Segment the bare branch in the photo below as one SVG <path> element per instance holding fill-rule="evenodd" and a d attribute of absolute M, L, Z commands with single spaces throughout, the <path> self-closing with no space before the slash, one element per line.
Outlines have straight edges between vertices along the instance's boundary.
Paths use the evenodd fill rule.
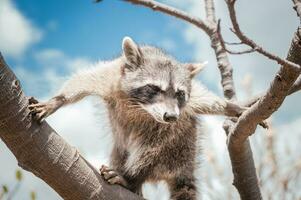
<path fill-rule="evenodd" d="M 236 51 L 227 49 L 226 50 L 229 54 L 236 55 L 240 55 L 252 53 L 256 51 L 257 50 L 252 48 L 250 49 L 240 51 Z"/>
<path fill-rule="evenodd" d="M 233 26 L 233 30 L 232 30 L 237 37 L 245 44 L 249 46 L 253 49 L 254 49 L 259 53 L 265 56 L 270 59 L 275 61 L 279 64 L 283 66 L 286 66 L 291 68 L 295 68 L 300 70 L 300 65 L 294 63 L 288 60 L 282 59 L 279 57 L 267 51 L 245 35 L 241 30 L 237 20 L 235 6 L 236 0 L 226 0 L 227 5 L 229 12 L 230 18 Z"/>
<path fill-rule="evenodd" d="M 33 120 L 28 107 L 28 99 L 23 92 L 19 82 L 13 73 L 6 64 L 0 53 L 0 137 L 3 141 L 16 157 L 19 165 L 24 169 L 31 172 L 43 180 L 56 191 L 59 195 L 65 199 L 80 200 L 86 199 L 97 200 L 133 199 L 137 200 L 142 198 L 127 190 L 120 186 L 115 185 L 111 186 L 104 181 L 98 171 L 82 157 L 76 149 L 67 143 L 45 122 L 38 124 Z"/>
<path fill-rule="evenodd" d="M 229 143 L 228 148 L 231 160 L 234 177 L 234 184 L 238 190 L 242 199 L 262 199 L 258 184 L 252 152 L 248 139 L 249 134 L 246 134 L 246 130 L 248 126 L 247 122 L 242 119 L 246 119 L 242 116 L 237 123 L 236 126 L 232 120 L 226 120 L 224 127 L 227 133 L 231 133 L 229 136 Z M 207 16 L 206 23 L 202 21 L 202 24 L 206 24 L 206 27 L 198 25 L 192 20 L 186 20 L 192 17 L 185 13 L 185 17 L 173 12 L 173 8 L 153 1 L 139 0 L 126 0 L 126 1 L 145 6 L 168 14 L 179 18 L 196 25 L 207 33 L 211 40 L 211 45 L 215 52 L 222 79 L 222 84 L 224 91 L 224 96 L 232 101 L 236 101 L 235 90 L 232 75 L 232 67 L 229 61 L 226 50 L 223 46 L 223 41 L 219 35 L 218 30 L 218 25 L 215 18 L 214 4 L 213 0 L 205 0 L 206 16 Z M 286 76 L 292 77 L 293 72 L 299 73 L 300 69 L 298 64 L 293 63 L 294 59 L 284 60 L 266 51 L 244 35 L 240 30 L 236 20 L 234 5 L 235 1 L 231 0 L 227 1 L 233 4 L 232 15 L 232 22 L 238 30 L 236 34 L 243 37 L 240 38 L 243 44 L 247 44 L 253 49 L 285 66 L 280 69 L 285 71 L 280 73 L 278 80 L 283 80 L 283 85 L 272 84 L 272 92 L 273 94 L 272 99 L 274 99 L 276 90 L 283 90 L 282 87 L 285 87 L 287 83 Z M 243 114 L 248 115 L 258 103 L 257 101 L 248 111 Z M 280 97 L 273 101 L 276 105 L 282 102 Z M 257 124 L 265 118 L 261 117 L 262 120 L 256 122 L 254 126 L 250 128 L 253 132 Z M 289 86 L 278 96 L 282 96 L 288 90 L 290 86 Z M 291 73 L 286 74 L 289 70 L 283 68 L 288 68 L 292 70 Z M 259 111 L 258 116 L 263 115 Z M 239 129 L 238 125 L 244 127 Z M 176 12 L 180 13 L 182 12 L 177 10 Z M 296 49 L 289 52 L 295 52 Z M 265 101 L 264 105 L 267 106 Z"/>
<path fill-rule="evenodd" d="M 288 93 L 290 95 L 300 90 L 301 90 L 301 77 L 300 75 L 294 84 L 290 89 Z"/>
<path fill-rule="evenodd" d="M 196 17 L 194 17 L 185 12 L 164 4 L 157 2 L 153 0 L 123 0 L 134 4 L 135 4 L 144 6 L 152 9 L 155 11 L 159 11 L 183 20 L 188 22 L 198 27 L 203 30 L 208 34 L 211 32 L 209 25 L 203 21 L 203 20 Z"/>
<path fill-rule="evenodd" d="M 278 109 L 288 94 L 295 81 L 298 77 L 301 71 L 297 68 L 293 68 L 285 66 L 282 66 L 275 77 L 268 90 L 252 107 L 242 114 L 238 121 L 235 125 L 229 137 L 229 147 L 237 149 L 250 135 L 254 133 L 257 124 L 263 120 L 267 119 L 274 112 Z M 301 63 L 301 46 L 300 27 L 295 34 L 288 54 L 287 59 L 291 62 L 297 63 L 299 66 Z"/>
<path fill-rule="evenodd" d="M 301 23 L 301 0 L 293 0 L 294 5 L 294 9 L 296 10 L 298 17 L 299 15 L 300 21 Z"/>
<path fill-rule="evenodd" d="M 230 50 L 226 47 L 226 43 L 223 38 L 221 33 L 220 20 L 218 22 L 217 34 L 218 32 L 219 39 L 223 48 L 227 53 L 235 55 L 240 55 L 245 54 L 252 53 L 256 51 L 256 49 L 253 49 L 253 48 L 241 51 L 236 51 Z M 233 44 L 236 45 L 244 44 L 241 42 L 239 43 L 232 43 L 233 46 Z"/>
<path fill-rule="evenodd" d="M 233 172 L 234 176 L 234 181 L 233 183 L 237 189 L 240 195 L 241 199 L 262 199 L 257 177 L 256 172 L 255 165 L 254 161 L 251 147 L 248 139 L 243 142 L 239 149 L 232 148 L 228 148 L 229 153 Z M 211 24 L 214 24 L 216 28 L 214 32 L 210 36 L 211 41 L 211 45 L 215 52 L 222 79 L 222 84 L 224 92 L 224 96 L 232 101 L 236 101 L 236 97 L 235 90 L 232 73 L 233 71 L 232 67 L 229 61 L 227 53 L 224 47 L 224 41 L 220 32 L 220 19 L 217 23 L 211 20 Z M 224 129 L 227 135 L 231 132 L 235 119 L 227 118 L 224 123 Z M 211 4 L 206 6 L 207 17 L 208 16 L 212 15 L 212 9 L 209 8 L 213 7 L 214 9 L 214 4 L 213 0 L 209 0 L 204 3 Z M 210 18 L 206 19 L 210 21 Z"/>
<path fill-rule="evenodd" d="M 240 42 L 230 42 L 224 41 L 225 44 L 230 45 L 242 45 L 244 43 Z"/>
<path fill-rule="evenodd" d="M 214 4 L 214 0 L 203 0 L 205 1 L 205 5 L 206 15 L 207 20 L 213 23 L 216 23 L 215 8 Z"/>

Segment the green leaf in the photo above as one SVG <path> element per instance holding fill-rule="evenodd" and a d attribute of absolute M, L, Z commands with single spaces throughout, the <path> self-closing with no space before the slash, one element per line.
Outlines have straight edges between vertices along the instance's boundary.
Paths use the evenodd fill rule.
<path fill-rule="evenodd" d="M 23 177 L 21 170 L 16 170 L 15 176 L 17 180 L 17 181 L 21 181 Z"/>
<path fill-rule="evenodd" d="M 7 194 L 9 190 L 8 189 L 7 185 L 2 185 L 2 190 L 5 195 L 6 192 Z"/>
<path fill-rule="evenodd" d="M 30 195 L 31 200 L 36 200 L 36 194 L 33 190 L 32 192 L 31 190 Z"/>

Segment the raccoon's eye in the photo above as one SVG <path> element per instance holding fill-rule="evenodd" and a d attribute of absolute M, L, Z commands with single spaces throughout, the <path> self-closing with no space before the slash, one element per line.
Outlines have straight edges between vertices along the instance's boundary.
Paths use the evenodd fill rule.
<path fill-rule="evenodd" d="M 161 92 L 161 88 L 155 85 L 149 84 L 145 86 L 147 87 L 149 92 L 153 94 L 157 94 L 157 93 Z"/>
<path fill-rule="evenodd" d="M 181 103 L 185 101 L 185 92 L 182 90 L 178 90 L 175 95 L 179 102 Z"/>

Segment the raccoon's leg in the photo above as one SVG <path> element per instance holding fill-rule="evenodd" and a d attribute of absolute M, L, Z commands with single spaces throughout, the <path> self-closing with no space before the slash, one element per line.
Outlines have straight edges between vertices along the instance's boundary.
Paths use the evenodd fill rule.
<path fill-rule="evenodd" d="M 110 167 L 104 166 L 102 166 L 100 170 L 105 180 L 109 182 L 111 184 L 117 184 L 121 185 L 126 188 L 139 195 L 142 196 L 142 184 L 144 181 L 143 176 L 137 173 L 137 175 L 131 175 L 131 176 L 126 173 L 124 167 L 128 157 L 127 151 L 123 151 L 118 148 L 114 147 L 112 152 L 111 155 Z"/>
<path fill-rule="evenodd" d="M 167 184 L 168 184 L 171 196 L 170 199 L 173 200 L 196 200 L 197 192 L 195 180 L 194 176 L 188 172 L 188 175 L 186 171 L 186 173 L 181 174 L 168 180 L 167 179 Z"/>
<path fill-rule="evenodd" d="M 142 182 L 137 181 L 135 181 L 140 179 L 135 179 L 131 177 L 125 175 L 124 177 L 122 174 L 122 172 L 118 172 L 120 171 L 107 167 L 109 166 L 102 165 L 100 171 L 101 174 L 108 183 L 113 184 L 117 184 L 122 186 L 141 196 L 142 196 Z"/>
<path fill-rule="evenodd" d="M 99 66 L 90 70 L 83 71 L 73 75 L 70 79 L 66 81 L 61 89 L 56 96 L 47 101 L 43 103 L 33 102 L 29 107 L 36 117 L 38 121 L 41 121 L 61 107 L 65 105 L 77 102 L 85 97 L 89 95 L 96 95 L 107 99 L 109 95 L 115 87 L 118 82 L 120 71 L 117 60 L 110 63 L 105 64 L 101 64 L 105 66 Z"/>
<path fill-rule="evenodd" d="M 64 104 L 65 98 L 64 100 L 64 96 L 56 96 L 54 97 L 48 101 L 43 103 L 41 103 L 36 100 L 32 98 L 29 101 L 29 105 L 28 107 L 33 115 L 35 116 L 33 117 L 39 121 L 39 122 L 43 121 L 46 117 L 53 113 Z"/>
<path fill-rule="evenodd" d="M 119 148 L 118 145 L 115 144 L 111 153 L 110 167 L 108 167 L 104 165 L 101 166 L 100 171 L 106 181 L 107 181 L 111 184 L 118 184 L 123 186 L 127 188 L 128 186 L 127 182 L 123 177 L 122 175 L 123 167 L 125 163 L 128 156 L 126 151 Z"/>
<path fill-rule="evenodd" d="M 190 98 L 188 105 L 192 110 L 194 112 L 198 114 L 207 114 L 222 115 L 238 117 L 239 116 L 246 110 L 246 108 L 236 104 L 230 102 L 223 99 L 219 97 L 213 93 L 207 90 L 207 88 L 196 82 L 192 82 L 192 86 Z"/>
<path fill-rule="evenodd" d="M 100 172 L 103 176 L 106 181 L 111 184 L 118 184 L 126 188 L 128 188 L 128 182 L 124 179 L 122 175 L 121 175 L 115 170 L 108 167 L 109 166 L 102 165 L 100 169 Z"/>

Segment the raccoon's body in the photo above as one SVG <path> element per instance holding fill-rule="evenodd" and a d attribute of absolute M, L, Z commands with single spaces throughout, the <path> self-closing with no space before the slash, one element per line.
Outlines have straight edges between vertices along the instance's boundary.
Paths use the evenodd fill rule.
<path fill-rule="evenodd" d="M 97 64 L 95 68 L 75 74 L 64 85 L 59 94 L 45 103 L 38 103 L 30 106 L 38 120 L 42 120 L 62 106 L 76 102 L 89 95 L 97 95 L 104 99 L 107 106 L 113 134 L 114 142 L 110 167 L 102 166 L 101 173 L 110 184 L 119 184 L 141 195 L 141 187 L 144 182 L 166 180 L 171 193 L 171 199 L 184 200 L 191 200 L 196 199 L 197 192 L 194 174 L 196 167 L 196 157 L 198 153 L 198 147 L 197 114 L 221 114 L 233 116 L 238 115 L 244 110 L 238 106 L 225 101 L 210 92 L 199 83 L 192 79 L 200 71 L 203 66 L 199 64 L 186 64 L 180 63 L 157 48 L 146 46 L 138 46 L 129 38 L 125 38 L 123 42 L 123 55 L 113 61 Z"/>
<path fill-rule="evenodd" d="M 134 191 L 139 192 L 142 184 L 146 181 L 153 181 L 166 180 L 167 182 L 177 184 L 177 177 L 185 179 L 191 183 L 190 187 L 194 187 L 194 181 L 193 173 L 196 166 L 196 154 L 198 150 L 197 145 L 197 117 L 191 113 L 185 113 L 175 122 L 172 125 L 159 123 L 147 115 L 140 115 L 135 112 L 135 108 L 131 110 L 131 103 L 119 96 L 118 98 L 109 102 L 108 106 L 114 141 L 114 145 L 111 157 L 111 167 L 118 171 L 129 183 L 128 187 Z"/>

